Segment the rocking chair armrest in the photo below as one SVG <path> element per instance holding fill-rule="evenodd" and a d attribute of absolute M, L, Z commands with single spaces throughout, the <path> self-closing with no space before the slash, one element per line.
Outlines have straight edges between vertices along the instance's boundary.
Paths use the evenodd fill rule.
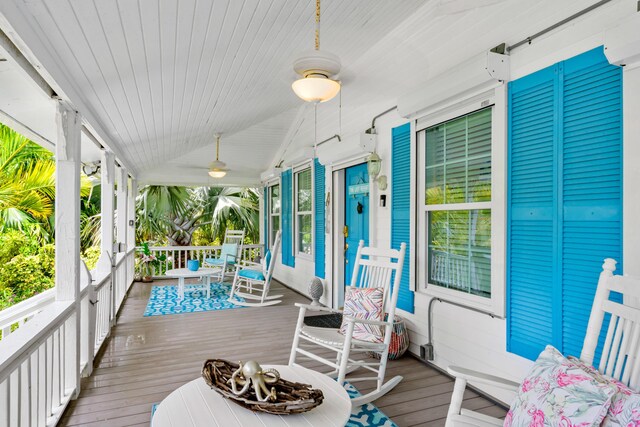
<path fill-rule="evenodd" d="M 245 260 L 236 265 L 236 269 L 242 269 L 248 267 L 254 269 L 258 268 L 256 269 L 262 270 L 262 264 L 249 261 Z"/>
<path fill-rule="evenodd" d="M 340 310 L 322 306 L 317 306 L 309 304 L 299 303 L 295 303 L 295 306 L 302 309 L 303 308 L 307 310 L 314 311 L 322 311 L 332 313 L 342 313 L 342 311 Z"/>
<path fill-rule="evenodd" d="M 360 323 L 381 326 L 382 326 L 392 325 L 392 323 L 387 321 L 382 321 L 367 319 L 363 319 L 357 318 L 350 316 L 345 316 L 343 317 L 347 322 Z"/>
<path fill-rule="evenodd" d="M 474 383 L 480 383 L 497 387 L 516 393 L 520 387 L 519 383 L 500 377 L 469 369 L 455 366 L 449 366 L 447 369 L 448 373 L 458 379 L 462 379 Z"/>

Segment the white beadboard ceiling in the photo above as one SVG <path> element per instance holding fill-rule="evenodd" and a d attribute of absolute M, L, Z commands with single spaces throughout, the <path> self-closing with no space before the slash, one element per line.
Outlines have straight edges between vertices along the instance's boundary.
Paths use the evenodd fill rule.
<path fill-rule="evenodd" d="M 157 180 L 170 169 L 206 168 L 214 155 L 214 132 L 223 132 L 221 158 L 233 170 L 255 179 L 268 167 L 302 102 L 291 92 L 290 85 L 295 76 L 290 66 L 296 53 L 313 48 L 315 0 L 55 0 L 8 0 L 0 8 L 8 22 L 46 69 L 50 62 L 55 62 L 50 75 L 56 79 L 56 68 L 91 113 L 108 144 L 114 144 L 135 174 Z M 424 0 L 322 0 L 321 47 L 340 56 L 345 69 L 345 86 L 349 84 L 349 67 L 371 47 L 424 4 Z M 34 46 L 34 33 L 42 46 Z M 226 181 L 231 182 L 236 174 L 230 173 Z"/>
<path fill-rule="evenodd" d="M 170 184 L 256 184 L 260 173 L 284 159 L 291 159 L 299 149 L 338 133 L 349 139 L 370 126 L 371 117 L 393 105 L 399 96 L 447 69 L 500 43 L 514 43 L 592 4 L 594 0 L 481 0 L 322 0 L 321 48 L 339 55 L 343 64 L 341 96 L 317 107 L 317 127 L 313 107 L 300 101 L 289 88 L 295 76 L 290 66 L 296 54 L 313 46 L 314 0 L 5 0 L 0 3 L 0 19 L 26 44 L 26 55 L 42 65 L 46 77 L 57 83 L 56 89 L 79 107 L 100 139 L 107 143 L 142 182 Z M 215 132 L 223 132 L 219 156 L 232 170 L 223 180 L 211 180 L 205 172 L 215 155 Z"/>

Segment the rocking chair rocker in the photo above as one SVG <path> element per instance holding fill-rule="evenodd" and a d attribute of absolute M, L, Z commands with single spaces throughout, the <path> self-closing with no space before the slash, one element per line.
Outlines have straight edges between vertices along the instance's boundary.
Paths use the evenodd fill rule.
<path fill-rule="evenodd" d="M 640 386 L 640 359 L 637 352 L 637 345 L 640 339 L 640 310 L 636 304 L 640 297 L 640 279 L 627 276 L 614 275 L 616 261 L 612 259 L 605 259 L 599 280 L 588 324 L 580 360 L 587 365 L 592 365 L 594 360 L 601 330 L 606 313 L 610 314 L 610 320 L 598 368 L 599 372 L 619 380 L 631 388 L 637 391 Z M 461 408 L 467 382 L 489 385 L 517 393 L 520 384 L 502 378 L 463 368 L 450 366 L 447 371 L 456 378 L 446 423 L 446 427 L 469 426 L 503 426 L 503 420 Z M 623 294 L 623 303 L 610 301 L 609 296 L 611 291 Z"/>
<path fill-rule="evenodd" d="M 346 376 L 357 369 L 362 368 L 373 372 L 376 376 L 360 378 L 349 378 L 349 382 L 375 380 L 377 385 L 376 390 L 351 400 L 354 407 L 368 403 L 382 396 L 391 390 L 402 380 L 402 376 L 396 376 L 385 383 L 385 374 L 395 315 L 396 306 L 406 249 L 406 244 L 402 242 L 400 250 L 364 247 L 364 241 L 360 240 L 350 285 L 353 288 L 383 288 L 383 309 L 387 315 L 384 321 L 362 319 L 349 316 L 343 316 L 348 323 L 346 333 L 341 334 L 339 329 L 305 326 L 304 321 L 307 310 L 342 313 L 342 311 L 320 306 L 314 306 L 306 304 L 296 304 L 300 309 L 289 362 L 290 366 L 299 366 L 296 361 L 298 355 L 327 365 L 335 369 L 329 375 L 337 376 L 338 382 L 344 385 Z M 357 323 L 365 325 L 373 325 L 381 327 L 384 331 L 383 342 L 369 342 L 353 338 L 354 327 Z M 359 353 L 366 356 L 370 351 L 380 354 L 380 359 L 373 362 L 351 359 L 351 353 Z M 319 347 L 337 352 L 335 362 L 314 353 Z"/>
<path fill-rule="evenodd" d="M 259 307 L 279 304 L 283 295 L 269 295 L 270 285 L 279 249 L 280 243 L 281 232 L 278 231 L 271 251 L 267 250 L 262 263 L 257 263 L 246 261 L 242 261 L 236 268 L 234 279 L 229 298 L 229 302 L 237 305 L 251 307 Z M 252 300 L 258 302 L 247 302 L 247 300 Z M 242 297 L 244 301 L 238 299 L 237 297 Z"/>

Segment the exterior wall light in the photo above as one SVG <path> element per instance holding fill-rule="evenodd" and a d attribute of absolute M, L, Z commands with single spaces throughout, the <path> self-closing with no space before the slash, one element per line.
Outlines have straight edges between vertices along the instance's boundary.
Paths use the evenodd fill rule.
<path fill-rule="evenodd" d="M 378 189 L 382 191 L 386 190 L 387 186 L 387 179 L 386 175 L 382 175 L 378 176 L 380 172 L 381 168 L 381 159 L 378 154 L 374 150 L 370 155 L 367 160 L 367 165 L 368 173 L 372 180 L 377 183 Z"/>

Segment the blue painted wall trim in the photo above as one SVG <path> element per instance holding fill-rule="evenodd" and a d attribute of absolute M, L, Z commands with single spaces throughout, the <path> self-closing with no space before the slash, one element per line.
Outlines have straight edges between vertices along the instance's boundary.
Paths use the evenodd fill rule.
<path fill-rule="evenodd" d="M 295 267 L 295 258 L 293 252 L 293 238 L 294 234 L 293 227 L 293 206 L 292 199 L 293 195 L 292 180 L 292 171 L 291 169 L 281 172 L 281 214 L 282 240 L 281 244 L 282 252 L 282 264 L 291 267 Z"/>
<path fill-rule="evenodd" d="M 609 64 L 600 47 L 509 83 L 507 258 L 507 350 L 533 360 L 548 343 L 566 354 L 580 355 L 589 314 L 603 259 L 609 257 L 621 261 L 622 253 L 622 74 L 620 68 Z"/>
<path fill-rule="evenodd" d="M 315 205 L 314 214 L 314 245 L 315 267 L 315 276 L 325 279 L 325 168 L 316 158 L 314 161 L 314 201 Z"/>
<path fill-rule="evenodd" d="M 410 276 L 410 225 L 411 211 L 410 207 L 411 193 L 411 168 L 410 123 L 392 129 L 391 189 L 391 248 L 399 249 L 402 242 L 407 244 L 406 254 L 404 262 L 397 307 L 413 314 L 414 310 L 414 294 L 409 288 Z"/>

